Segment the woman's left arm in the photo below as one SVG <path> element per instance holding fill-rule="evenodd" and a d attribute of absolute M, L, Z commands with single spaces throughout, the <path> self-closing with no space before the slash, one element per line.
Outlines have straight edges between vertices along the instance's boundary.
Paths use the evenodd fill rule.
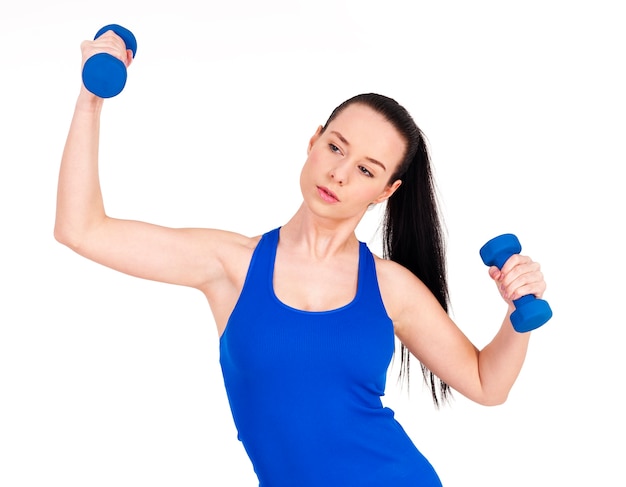
<path fill-rule="evenodd" d="M 490 267 L 489 274 L 509 307 L 502 324 L 492 341 L 481 350 L 477 349 L 453 321 L 425 285 L 410 272 L 397 264 L 389 262 L 378 266 L 381 291 L 388 313 L 394 323 L 395 332 L 400 340 L 423 365 L 452 388 L 475 402 L 486 405 L 496 405 L 504 402 L 519 374 L 525 359 L 531 332 L 521 333 L 514 330 L 510 320 L 511 314 L 515 309 L 512 301 L 530 293 L 540 298 L 547 287 L 539 264 L 526 256 L 515 254 L 505 264 L 500 271 L 497 267 Z"/>
<path fill-rule="evenodd" d="M 518 376 L 525 359 L 531 332 L 520 333 L 515 330 L 511 323 L 511 315 L 515 308 L 512 301 L 527 295 L 533 295 L 538 298 L 542 297 L 547 287 L 539 264 L 526 256 L 515 254 L 509 258 L 500 271 L 497 267 L 490 267 L 489 274 L 496 283 L 501 295 L 508 305 L 508 310 L 500 329 L 491 342 L 479 352 L 479 372 L 486 395 L 490 397 L 501 398 L 495 402 L 500 403 L 505 401 L 509 392 Z"/>

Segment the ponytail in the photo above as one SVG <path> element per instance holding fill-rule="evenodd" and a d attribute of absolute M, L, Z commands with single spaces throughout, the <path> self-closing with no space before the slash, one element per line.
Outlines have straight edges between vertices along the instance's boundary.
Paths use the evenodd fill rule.
<path fill-rule="evenodd" d="M 391 198 L 387 201 L 383 221 L 383 256 L 404 266 L 419 278 L 430 290 L 444 309 L 448 311 L 449 296 L 446 275 L 444 235 L 436 197 L 434 180 L 432 174 L 429 155 L 423 134 L 418 128 L 418 144 L 407 159 L 403 175 L 394 176 L 392 180 L 401 179 L 402 183 Z M 429 387 L 436 407 L 450 398 L 450 389 L 446 383 L 438 379 L 424 365 L 420 364 L 423 377 Z M 401 352 L 400 380 L 407 381 L 409 377 L 411 353 L 404 344 L 400 344 Z"/>
<path fill-rule="evenodd" d="M 383 257 L 396 262 L 407 268 L 426 285 L 447 313 L 449 298 L 446 273 L 444 238 L 429 155 L 424 136 L 407 110 L 391 98 L 373 93 L 367 93 L 355 96 L 345 101 L 334 110 L 324 126 L 324 130 L 332 120 L 348 106 L 355 103 L 366 105 L 382 115 L 396 128 L 406 141 L 407 147 L 404 159 L 395 173 L 389 180 L 390 184 L 399 179 L 403 182 L 387 202 L 382 224 L 383 236 Z M 421 364 L 423 378 L 429 386 L 436 407 L 450 398 L 451 392 L 448 385 L 434 376 L 425 366 Z M 408 383 L 411 352 L 401 343 L 401 353 L 400 380 Z"/>

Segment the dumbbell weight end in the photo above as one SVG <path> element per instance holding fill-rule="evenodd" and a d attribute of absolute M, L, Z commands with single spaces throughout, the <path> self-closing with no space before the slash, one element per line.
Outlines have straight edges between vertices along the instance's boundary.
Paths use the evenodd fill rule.
<path fill-rule="evenodd" d="M 548 321 L 552 316 L 552 311 L 547 301 L 537 298 L 532 295 L 527 295 L 513 301 L 513 303 L 516 309 L 511 315 L 510 319 L 514 329 L 521 333 L 528 332 L 540 327 Z"/>

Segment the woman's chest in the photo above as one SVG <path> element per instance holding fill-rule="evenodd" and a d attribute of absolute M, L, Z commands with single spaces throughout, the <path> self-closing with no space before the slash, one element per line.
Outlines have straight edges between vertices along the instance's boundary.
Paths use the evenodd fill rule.
<path fill-rule="evenodd" d="M 292 308 L 304 311 L 328 311 L 343 307 L 351 303 L 357 294 L 358 284 L 358 262 L 354 265 L 339 262 L 310 262 L 277 258 L 274 269 L 272 283 L 274 293 L 279 301 Z"/>

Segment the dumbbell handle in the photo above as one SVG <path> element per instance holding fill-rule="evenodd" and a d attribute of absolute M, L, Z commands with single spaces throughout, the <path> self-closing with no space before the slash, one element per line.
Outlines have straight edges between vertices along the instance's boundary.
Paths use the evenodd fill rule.
<path fill-rule="evenodd" d="M 511 321 L 515 330 L 519 332 L 528 332 L 541 326 L 547 322 L 552 316 L 552 311 L 546 300 L 536 298 L 534 295 L 527 295 L 512 301 L 516 309 L 511 315 Z M 503 234 L 488 241 L 480 250 L 480 254 L 485 265 L 491 266 L 495 266 L 501 269 L 509 258 L 513 255 L 521 252 L 521 245 L 515 234 Z"/>
<path fill-rule="evenodd" d="M 115 96 L 121 92 L 125 86 L 127 78 L 127 70 L 124 63 L 110 54 L 104 53 L 100 53 L 92 56 L 85 62 L 82 73 L 83 83 L 88 90 L 94 94 L 102 98 L 109 98 Z M 131 50 L 134 58 L 137 48 L 137 43 L 135 37 L 131 31 L 117 24 L 110 24 L 101 28 L 95 35 L 94 40 L 106 32 L 111 30 L 121 37 L 125 44 L 127 49 Z"/>

